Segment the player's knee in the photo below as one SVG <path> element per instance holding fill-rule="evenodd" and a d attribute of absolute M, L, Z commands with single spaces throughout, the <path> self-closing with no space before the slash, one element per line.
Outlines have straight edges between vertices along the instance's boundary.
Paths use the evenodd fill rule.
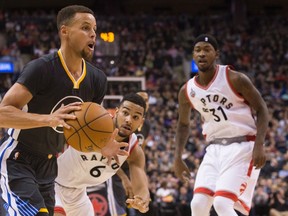
<path fill-rule="evenodd" d="M 232 210 L 233 210 L 234 206 L 234 201 L 228 198 L 223 197 L 219 196 L 217 196 L 214 198 L 213 205 L 218 215 L 225 215 L 225 211 L 226 213 L 229 209 Z"/>
<path fill-rule="evenodd" d="M 66 214 L 64 208 L 63 208 L 59 206 L 55 206 L 54 211 L 54 215 L 52 216 L 66 216 Z"/>
<path fill-rule="evenodd" d="M 196 209 L 201 208 L 201 205 L 198 204 L 200 204 L 199 200 L 193 199 L 192 200 L 190 204 L 191 210 L 198 210 Z"/>
<path fill-rule="evenodd" d="M 202 204 L 207 202 L 206 201 L 204 195 L 194 195 L 194 196 L 190 204 L 190 205 L 192 212 L 199 213 L 199 214 L 202 213 L 206 212 L 207 207 L 210 208 L 206 205 L 204 205 Z"/>

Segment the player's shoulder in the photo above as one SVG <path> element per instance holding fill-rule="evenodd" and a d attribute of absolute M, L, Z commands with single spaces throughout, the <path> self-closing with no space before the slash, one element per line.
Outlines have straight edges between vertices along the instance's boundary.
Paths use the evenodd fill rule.
<path fill-rule="evenodd" d="M 251 81 L 250 79 L 244 72 L 238 71 L 233 68 L 229 68 L 228 79 L 229 81 L 236 90 L 248 86 L 246 85 L 251 85 Z"/>
<path fill-rule="evenodd" d="M 39 57 L 39 58 L 32 59 L 28 64 L 29 65 L 39 66 L 44 64 L 45 66 L 45 63 L 51 62 L 55 60 L 58 57 L 53 53 L 49 54 L 47 54 Z"/>
<path fill-rule="evenodd" d="M 88 61 L 85 61 L 87 70 L 89 71 L 103 75 L 105 75 L 104 71 L 97 67 L 95 65 Z"/>
<path fill-rule="evenodd" d="M 129 138 L 129 142 L 132 143 L 138 142 L 136 141 L 138 140 L 137 137 L 136 133 L 132 133 Z"/>
<path fill-rule="evenodd" d="M 103 70 L 100 69 L 91 63 L 87 61 L 86 62 L 86 70 L 88 75 L 92 77 L 95 77 L 96 79 L 97 80 L 101 82 L 101 83 L 105 83 L 107 81 L 107 77 Z"/>

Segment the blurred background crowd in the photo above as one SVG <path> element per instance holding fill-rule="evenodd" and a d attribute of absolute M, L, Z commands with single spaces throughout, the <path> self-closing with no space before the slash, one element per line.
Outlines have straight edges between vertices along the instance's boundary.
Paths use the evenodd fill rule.
<path fill-rule="evenodd" d="M 266 101 L 270 115 L 269 130 L 267 134 L 265 146 L 268 158 L 267 162 L 260 175 L 253 200 L 253 206 L 250 216 L 278 215 L 276 211 L 288 211 L 288 61 L 288 17 L 284 14 L 272 14 L 260 13 L 235 19 L 230 12 L 210 15 L 196 16 L 182 13 L 176 15 L 165 13 L 146 14 L 146 13 L 114 15 L 100 14 L 101 10 L 96 8 L 98 40 L 93 64 L 100 68 L 110 77 L 143 77 L 145 81 L 145 88 L 150 96 L 150 107 L 147 118 L 150 122 L 150 132 L 145 150 L 147 165 L 147 172 L 153 202 L 159 209 L 171 207 L 170 212 L 175 215 L 190 215 L 190 202 L 193 195 L 194 177 L 189 183 L 184 184 L 174 177 L 172 163 L 177 116 L 177 96 L 179 87 L 189 78 L 194 75 L 190 66 L 192 50 L 192 44 L 195 37 L 202 33 L 210 33 L 216 37 L 220 46 L 220 53 L 219 64 L 230 64 L 237 70 L 247 74 L 252 80 Z M 55 23 L 56 10 L 29 9 L 12 9 L 10 10 L 0 10 L 0 61 L 9 61 L 14 63 L 14 73 L 0 73 L 0 99 L 16 80 L 23 67 L 27 62 L 44 54 L 57 51 L 59 40 Z M 191 123 L 191 134 L 184 157 L 191 170 L 191 175 L 195 176 L 204 153 L 206 144 L 201 132 L 201 120 L 196 112 Z M 114 31 L 115 42 L 107 45 L 101 41 L 100 32 Z M 133 91 L 137 91 L 136 87 L 128 85 L 124 88 L 108 89 L 110 96 L 116 92 L 120 95 Z M 1 129 L 1 137 L 6 129 Z"/>

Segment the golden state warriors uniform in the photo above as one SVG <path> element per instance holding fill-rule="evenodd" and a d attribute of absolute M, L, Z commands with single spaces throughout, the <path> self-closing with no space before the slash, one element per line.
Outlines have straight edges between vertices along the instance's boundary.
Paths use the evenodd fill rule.
<path fill-rule="evenodd" d="M 57 163 L 55 155 L 63 148 L 64 140 L 62 128 L 40 127 L 42 128 L 27 129 L 23 130 L 10 128 L 4 140 L 1 141 L 0 153 L 1 167 L 1 182 L 2 196 L 5 201 L 5 207 L 10 215 L 32 216 L 37 214 L 38 210 L 42 208 L 48 208 L 50 215 L 53 215 L 54 205 L 54 180 L 57 174 Z M 38 59 L 32 61 L 25 66 L 17 82 L 23 85 L 30 91 L 33 96 L 32 100 L 23 108 L 24 111 L 33 113 L 44 114 L 48 114 L 52 113 L 62 105 L 77 101 L 92 101 L 100 104 L 104 97 L 107 87 L 107 79 L 104 73 L 83 59 L 83 69 L 81 77 L 76 81 L 69 72 L 61 54 L 60 49 L 57 53 L 46 55 Z M 33 195 L 25 195 L 28 187 Z M 38 188 L 34 182 L 38 182 L 41 188 Z M 37 172 L 37 177 L 32 173 Z M 28 201 L 26 197 L 32 197 Z"/>
<path fill-rule="evenodd" d="M 186 83 L 186 93 L 192 107 L 200 113 L 203 119 L 203 134 L 210 145 L 206 148 L 206 153 L 201 164 L 197 175 L 194 189 L 194 193 L 202 193 L 213 196 L 224 196 L 236 201 L 235 208 L 245 214 L 249 213 L 254 188 L 260 171 L 253 168 L 252 155 L 256 132 L 256 125 L 250 108 L 241 96 L 234 91 L 229 80 L 229 66 L 218 65 L 213 80 L 206 86 L 201 86 L 194 77 Z M 215 164 L 215 161 L 224 161 L 220 164 Z"/>
<path fill-rule="evenodd" d="M 90 152 L 88 153 L 80 152 L 69 146 L 66 151 L 58 157 L 58 175 L 56 179 L 56 195 L 60 202 L 55 204 L 58 207 L 62 205 L 67 215 L 72 216 L 94 216 L 94 211 L 86 190 L 90 186 L 95 186 L 104 182 L 112 177 L 126 160 L 128 156 L 124 156 L 118 155 L 119 161 L 118 165 L 114 159 L 109 166 L 107 163 L 107 158 L 103 157 L 100 152 Z M 136 134 L 132 134 L 129 138 L 128 152 L 130 153 L 138 143 Z"/>

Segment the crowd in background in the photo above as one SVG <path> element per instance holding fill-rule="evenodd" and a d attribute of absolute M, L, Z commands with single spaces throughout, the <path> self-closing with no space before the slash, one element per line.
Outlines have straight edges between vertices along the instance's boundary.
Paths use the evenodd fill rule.
<path fill-rule="evenodd" d="M 177 206 L 178 215 L 189 215 L 190 208 L 189 204 L 193 194 L 194 177 L 189 183 L 181 183 L 173 174 L 172 164 L 177 114 L 177 96 L 179 87 L 193 74 L 185 73 L 184 62 L 191 60 L 193 38 L 202 33 L 210 33 L 216 37 L 220 45 L 220 54 L 219 63 L 232 65 L 236 70 L 247 74 L 252 80 L 266 101 L 270 114 L 269 130 L 267 134 L 265 146 L 268 158 L 265 167 L 262 169 L 253 200 L 253 207 L 251 211 L 251 216 L 266 216 L 272 208 L 281 211 L 288 210 L 288 64 L 288 17 L 278 15 L 270 16 L 266 15 L 250 16 L 241 24 L 235 25 L 229 14 L 207 17 L 182 15 L 154 15 L 140 14 L 136 16 L 105 16 L 97 15 L 97 31 L 107 31 L 112 29 L 119 37 L 119 56 L 115 57 L 115 63 L 111 65 L 111 57 L 107 58 L 98 53 L 92 62 L 104 71 L 108 76 L 145 76 L 147 90 L 150 96 L 150 109 L 147 117 L 150 122 L 150 135 L 145 149 L 147 164 L 147 173 L 149 177 L 150 189 L 155 206 Z M 59 44 L 59 40 L 55 23 L 55 11 L 34 10 L 32 14 L 25 10 L 16 10 L 12 11 L 0 11 L 0 60 L 14 61 L 16 71 L 12 74 L 0 74 L 0 93 L 2 97 L 17 78 L 23 67 L 28 61 L 44 54 L 56 51 Z M 195 176 L 201 160 L 205 151 L 205 140 L 201 133 L 201 120 L 196 112 L 191 123 L 191 134 L 184 157 L 191 170 L 191 175 Z M 134 89 L 119 89 L 124 94 Z M 5 133 L 2 128 L 1 136 Z"/>

